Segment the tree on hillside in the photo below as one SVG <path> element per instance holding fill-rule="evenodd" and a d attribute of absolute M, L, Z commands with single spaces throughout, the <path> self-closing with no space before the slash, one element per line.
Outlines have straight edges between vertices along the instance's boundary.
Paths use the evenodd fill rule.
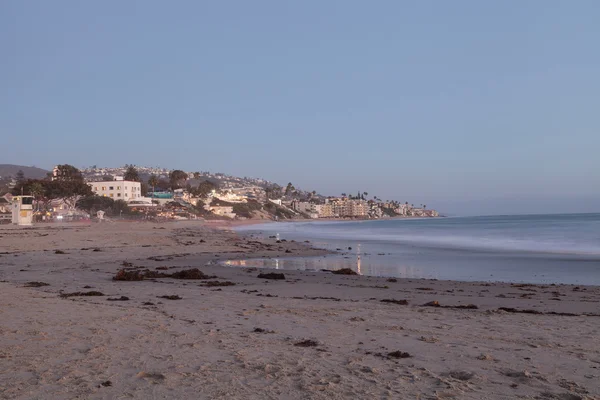
<path fill-rule="evenodd" d="M 193 175 L 195 179 L 199 179 L 201 175 L 200 172 L 194 172 Z"/>
<path fill-rule="evenodd" d="M 134 181 L 139 182 L 140 180 L 139 174 L 137 170 L 133 165 L 129 165 L 124 175 L 124 180 L 129 181 Z"/>
<path fill-rule="evenodd" d="M 200 197 L 206 197 L 212 190 L 216 190 L 217 186 L 213 183 L 209 181 L 205 180 L 206 181 L 201 182 L 196 188 L 191 191 L 196 195 Z"/>
<path fill-rule="evenodd" d="M 363 192 L 363 199 L 367 198 L 368 194 L 368 192 Z"/>
<path fill-rule="evenodd" d="M 289 196 L 295 189 L 291 182 L 289 182 L 286 187 L 284 195 Z"/>
<path fill-rule="evenodd" d="M 166 190 L 170 188 L 170 183 L 168 180 L 164 179 L 159 179 L 157 184 L 156 186 L 161 189 L 164 190 Z"/>
<path fill-rule="evenodd" d="M 66 164 L 56 166 L 56 175 L 53 179 L 60 181 L 79 181 L 83 182 L 83 177 L 79 169 L 71 165 Z"/>
<path fill-rule="evenodd" d="M 23 183 L 25 180 L 25 176 L 23 171 L 21 170 L 19 170 L 16 175 L 16 179 L 17 183 Z"/>
<path fill-rule="evenodd" d="M 267 199 L 280 199 L 282 196 L 282 189 L 283 188 L 276 184 L 272 186 L 265 188 L 265 192 L 267 197 Z"/>
<path fill-rule="evenodd" d="M 36 201 L 38 210 L 40 204 L 44 204 L 48 201 L 47 194 L 47 185 L 50 181 L 39 180 L 33 179 L 29 179 L 16 184 L 12 191 L 12 195 L 28 195 L 33 196 Z"/>
<path fill-rule="evenodd" d="M 36 208 L 38 212 L 39 210 L 39 206 L 45 197 L 46 188 L 45 187 L 40 181 L 35 181 L 30 184 L 30 188 L 29 189 L 30 193 L 34 198 L 36 202 Z"/>
<path fill-rule="evenodd" d="M 57 173 L 53 180 L 46 183 L 46 194 L 49 199 L 62 199 L 70 208 L 74 208 L 77 201 L 82 197 L 92 195 L 92 191 L 90 186 L 86 184 L 80 171 L 72 165 L 65 164 L 57 166 Z"/>
<path fill-rule="evenodd" d="M 148 185 L 152 187 L 152 191 L 154 192 L 155 191 L 155 187 L 158 185 L 159 181 L 158 177 L 156 175 L 152 174 L 149 178 L 148 181 Z"/>
<path fill-rule="evenodd" d="M 72 209 L 74 208 L 77 201 L 82 197 L 92 195 L 93 193 L 90 186 L 82 180 L 72 180 L 60 181 L 58 180 L 47 182 L 47 194 L 49 199 L 61 199 Z"/>
<path fill-rule="evenodd" d="M 172 190 L 177 189 L 183 187 L 185 184 L 185 182 L 188 178 L 188 174 L 181 170 L 174 170 L 169 174 L 169 178 Z"/>

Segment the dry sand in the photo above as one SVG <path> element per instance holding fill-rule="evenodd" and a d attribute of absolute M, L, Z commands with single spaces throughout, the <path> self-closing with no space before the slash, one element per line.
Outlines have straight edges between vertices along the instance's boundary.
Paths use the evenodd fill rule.
<path fill-rule="evenodd" d="M 384 278 L 336 275 L 324 272 L 284 271 L 286 280 L 260 280 L 256 269 L 221 267 L 214 260 L 266 256 L 317 255 L 323 252 L 306 248 L 304 244 L 240 237 L 226 230 L 218 231 L 198 223 L 110 223 L 30 228 L 0 227 L 0 399 L 209 399 L 313 399 L 370 398 L 411 399 L 600 399 L 600 287 L 492 284 L 426 280 L 399 280 L 390 283 Z M 112 281 L 124 261 L 130 270 L 149 270 L 168 273 L 195 267 L 217 279 L 185 280 L 162 278 L 140 281 Z M 59 296 L 66 293 L 100 291 L 104 296 Z M 206 286 L 208 282 L 235 282 L 235 286 Z M 34 281 L 49 285 L 35 288 L 24 287 Z M 180 300 L 157 298 L 166 295 L 178 295 Z M 441 307 L 422 306 L 436 300 Z M 472 304 L 478 308 L 451 308 Z M 128 301 L 108 301 L 126 296 Z M 531 310 L 536 313 L 518 313 L 514 311 Z"/>

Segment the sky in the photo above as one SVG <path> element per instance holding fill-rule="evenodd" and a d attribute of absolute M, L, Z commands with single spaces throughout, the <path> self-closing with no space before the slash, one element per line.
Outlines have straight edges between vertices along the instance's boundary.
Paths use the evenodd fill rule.
<path fill-rule="evenodd" d="M 0 132 L 3 150 L 0 162 L 50 168 L 56 164 L 112 166 L 131 164 L 259 177 L 330 195 L 363 191 L 381 198 L 424 204 L 450 215 L 600 211 L 600 2 L 595 0 L 455 1 L 256 0 L 252 1 L 97 1 L 0 1 Z"/>

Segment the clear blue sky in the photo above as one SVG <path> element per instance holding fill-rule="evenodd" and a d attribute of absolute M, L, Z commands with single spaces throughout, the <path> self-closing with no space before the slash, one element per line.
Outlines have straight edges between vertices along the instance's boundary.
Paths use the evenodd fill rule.
<path fill-rule="evenodd" d="M 600 2 L 596 0 L 560 1 L 330 1 L 54 1 L 0 1 L 0 129 L 3 149 L 0 162 L 50 167 L 55 164 L 118 166 L 127 163 L 193 170 L 208 170 L 263 178 L 329 194 L 362 190 L 380 197 L 425 204 L 451 214 L 600 211 Z"/>

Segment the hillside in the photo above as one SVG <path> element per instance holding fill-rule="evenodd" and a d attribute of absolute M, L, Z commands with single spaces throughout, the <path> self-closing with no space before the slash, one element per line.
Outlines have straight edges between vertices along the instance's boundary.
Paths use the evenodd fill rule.
<path fill-rule="evenodd" d="M 21 170 L 23 171 L 26 178 L 37 179 L 44 178 L 49 171 L 40 168 L 9 164 L 0 164 L 0 179 L 11 177 L 15 177 L 18 171 Z"/>

